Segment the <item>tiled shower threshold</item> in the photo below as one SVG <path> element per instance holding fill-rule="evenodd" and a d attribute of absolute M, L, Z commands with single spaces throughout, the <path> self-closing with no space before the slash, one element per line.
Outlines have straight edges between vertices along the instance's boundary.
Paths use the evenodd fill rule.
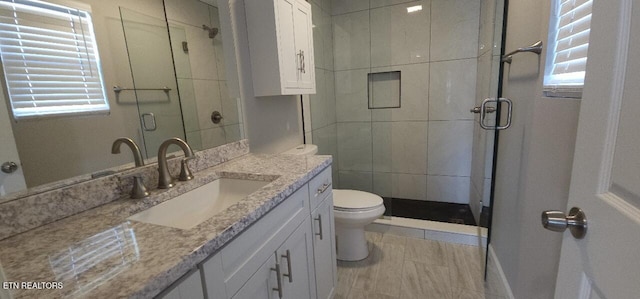
<path fill-rule="evenodd" d="M 376 232 L 405 236 L 458 244 L 462 244 L 476 246 L 486 246 L 487 232 L 487 228 L 469 225 L 458 224 L 418 219 L 405 218 L 393 216 L 384 216 L 384 218 L 377 219 L 373 223 L 366 226 L 366 230 Z"/>

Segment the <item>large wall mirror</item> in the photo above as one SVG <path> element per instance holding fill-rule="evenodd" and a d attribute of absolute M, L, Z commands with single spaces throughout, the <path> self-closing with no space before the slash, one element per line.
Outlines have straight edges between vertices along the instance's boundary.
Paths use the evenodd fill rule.
<path fill-rule="evenodd" d="M 19 168 L 10 173 L 0 172 L 0 202 L 24 195 L 45 191 L 65 184 L 91 179 L 101 174 L 132 167 L 133 155 L 123 149 L 121 154 L 111 154 L 111 145 L 117 137 L 130 137 L 140 146 L 144 159 L 154 161 L 160 143 L 170 137 L 185 138 L 194 150 L 201 150 L 244 139 L 241 102 L 239 96 L 234 44 L 228 17 L 221 13 L 216 0 L 143 0 L 131 1 L 73 0 L 43 0 L 47 3 L 88 10 L 92 21 L 109 107 L 109 113 L 18 119 L 14 116 L 3 71 L 0 96 L 6 104 L 0 106 L 0 163 L 15 162 Z M 0 18 L 10 18 L 13 14 L 5 9 Z M 6 3 L 20 2 L 16 0 L 0 0 Z"/>

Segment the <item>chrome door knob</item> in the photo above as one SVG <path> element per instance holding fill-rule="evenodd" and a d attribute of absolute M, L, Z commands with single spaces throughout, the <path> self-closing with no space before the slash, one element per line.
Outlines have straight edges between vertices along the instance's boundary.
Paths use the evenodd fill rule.
<path fill-rule="evenodd" d="M 1 165 L 1 171 L 8 174 L 15 172 L 18 168 L 18 165 L 14 162 L 6 162 Z"/>
<path fill-rule="evenodd" d="M 585 213 L 579 208 L 573 207 L 567 216 L 564 212 L 552 210 L 542 212 L 541 219 L 543 227 L 549 230 L 559 232 L 564 232 L 568 228 L 573 236 L 577 239 L 582 239 L 586 235 L 587 229 L 587 222 Z"/>

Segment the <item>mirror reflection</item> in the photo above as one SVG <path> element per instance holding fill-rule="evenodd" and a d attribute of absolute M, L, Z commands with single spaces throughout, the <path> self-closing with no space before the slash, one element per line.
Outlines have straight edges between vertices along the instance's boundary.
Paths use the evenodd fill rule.
<path fill-rule="evenodd" d="M 96 0 L 64 1 L 64 7 L 73 6 L 70 14 L 79 15 L 81 11 L 86 11 L 92 23 L 77 21 L 84 33 L 92 27 L 98 52 L 96 59 L 101 66 L 104 94 L 108 101 L 108 112 L 76 115 L 37 116 L 26 119 L 16 118 L 15 111 L 6 81 L 11 75 L 3 74 L 1 95 L 6 104 L 0 110 L 0 135 L 3 141 L 0 147 L 0 163 L 13 162 L 19 167 L 11 173 L 0 172 L 0 198 L 15 198 L 18 194 L 35 193 L 88 179 L 106 170 L 115 171 L 133 166 L 133 157 L 127 153 L 111 155 L 111 143 L 119 137 L 129 137 L 138 144 L 145 159 L 155 159 L 160 142 L 171 137 L 182 137 L 197 151 L 244 139 L 240 100 L 228 90 L 237 90 L 234 55 L 233 42 L 230 34 L 223 31 L 231 26 L 220 21 L 216 1 L 178 0 L 100 1 Z M 0 7 L 0 16 L 6 23 L 14 13 Z M 91 57 L 90 47 L 81 44 L 88 54 L 79 64 L 86 66 Z M 42 43 L 39 50 L 56 52 L 51 43 Z M 38 27 L 28 22 L 29 15 L 25 13 L 24 26 Z M 6 42 L 0 42 L 3 54 L 7 51 Z M 56 0 L 47 0 L 46 5 L 57 6 Z M 3 57 L 4 70 L 8 66 Z"/>

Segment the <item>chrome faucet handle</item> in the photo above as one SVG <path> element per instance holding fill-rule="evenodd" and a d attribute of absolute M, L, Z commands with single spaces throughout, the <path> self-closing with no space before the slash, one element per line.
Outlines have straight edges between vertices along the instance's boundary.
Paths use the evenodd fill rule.
<path fill-rule="evenodd" d="M 181 160 L 181 170 L 178 178 L 180 182 L 181 181 L 187 181 L 193 179 L 194 177 L 191 172 L 188 165 L 188 161 L 195 159 L 194 155 L 193 157 L 186 157 Z"/>
<path fill-rule="evenodd" d="M 135 199 L 140 199 L 148 197 L 150 194 L 144 184 L 142 174 L 138 173 L 134 173 L 134 174 L 127 175 L 122 177 L 122 179 L 131 178 L 133 178 L 133 185 L 132 189 L 130 193 L 130 198 Z"/>

